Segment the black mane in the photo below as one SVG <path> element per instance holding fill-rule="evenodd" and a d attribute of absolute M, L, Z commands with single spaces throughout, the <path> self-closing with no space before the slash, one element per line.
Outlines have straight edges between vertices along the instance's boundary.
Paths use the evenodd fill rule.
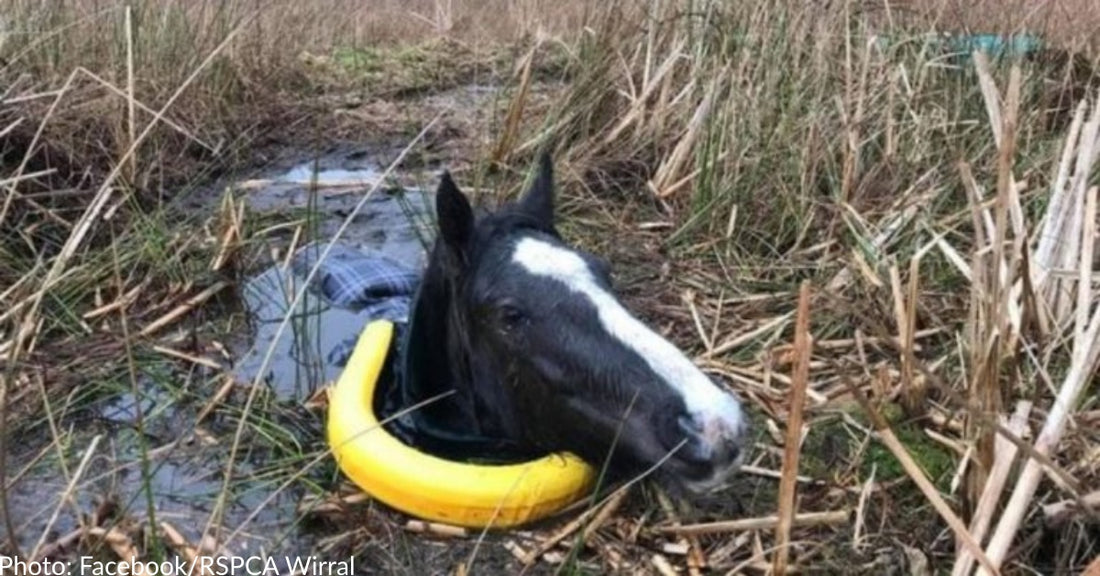
<path fill-rule="evenodd" d="M 456 302 L 469 287 L 469 277 L 457 278 L 451 255 L 437 237 L 430 254 L 426 270 L 413 300 L 408 326 L 402 328 L 395 342 L 396 352 L 386 378 L 393 385 L 378 412 L 386 417 L 422 402 L 427 404 L 392 422 L 388 428 L 408 443 L 440 456 L 464 459 L 511 461 L 534 458 L 546 453 L 521 443 L 513 414 L 495 409 L 506 401 L 498 395 L 502 382 L 499 375 L 474 369 L 467 322 Z M 547 226 L 519 210 L 515 203 L 509 203 L 493 213 L 481 211 L 468 252 L 470 265 L 478 262 L 487 248 L 507 238 L 527 232 L 548 236 L 560 240 L 560 234 L 553 225 Z"/>

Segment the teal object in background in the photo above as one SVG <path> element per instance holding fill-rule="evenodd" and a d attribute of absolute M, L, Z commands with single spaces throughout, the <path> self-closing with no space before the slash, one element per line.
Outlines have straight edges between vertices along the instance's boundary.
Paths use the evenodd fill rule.
<path fill-rule="evenodd" d="M 962 64 L 969 63 L 975 51 L 985 52 L 992 59 L 1025 57 L 1043 49 L 1043 42 L 1038 36 L 1025 34 L 1009 36 L 994 34 L 966 34 L 962 35 L 930 34 L 922 37 L 912 38 L 892 38 L 880 37 L 876 39 L 880 48 L 887 49 L 893 45 L 912 43 L 922 44 L 956 63 Z"/>
<path fill-rule="evenodd" d="M 1027 35 L 1022 35 L 1007 37 L 991 34 L 979 34 L 948 37 L 944 38 L 947 48 L 952 52 L 963 52 L 968 59 L 974 51 L 982 51 L 988 54 L 993 58 L 997 58 L 1005 56 L 1020 57 L 1036 52 L 1042 48 L 1042 42 L 1038 37 Z"/>

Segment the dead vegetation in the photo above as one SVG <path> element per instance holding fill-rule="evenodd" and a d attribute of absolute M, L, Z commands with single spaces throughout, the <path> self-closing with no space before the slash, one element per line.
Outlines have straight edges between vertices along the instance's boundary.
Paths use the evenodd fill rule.
<path fill-rule="evenodd" d="M 200 526 L 194 539 L 139 498 L 120 508 L 110 499 L 92 512 L 62 495 L 93 489 L 84 476 L 102 438 L 75 435 L 81 404 L 109 381 L 141 398 L 141 378 L 170 363 L 181 398 L 197 404 L 179 441 L 111 460 L 111 467 L 146 467 L 187 441 L 234 453 L 216 500 L 235 492 L 244 452 L 297 443 L 310 446 L 253 475 L 309 491 L 287 523 L 314 522 L 319 554 L 361 553 L 376 570 L 401 572 L 829 573 L 1076 574 L 1086 570 L 1100 550 L 1100 407 L 1094 377 L 1100 356 L 1100 313 L 1096 305 L 1096 158 L 1100 151 L 1100 82 L 1093 76 L 1100 11 L 1087 3 L 833 2 L 726 3 L 661 0 L 607 4 L 528 2 L 275 2 L 261 13 L 243 3 L 149 1 L 135 5 L 16 3 L 0 22 L 0 275 L 4 497 L 35 463 L 56 452 L 64 481 L 48 507 L 82 518 L 69 534 L 30 534 L 31 549 L 21 549 L 18 520 L 4 509 L 5 551 L 62 554 L 77 547 L 122 556 L 219 554 L 250 525 Z M 184 198 L 220 174 L 267 161 L 280 148 L 311 150 L 340 140 L 397 142 L 411 151 L 401 168 L 452 162 L 472 187 L 511 194 L 535 149 L 553 146 L 564 185 L 567 234 L 612 259 L 627 300 L 748 400 L 757 415 L 758 439 L 739 489 L 686 509 L 644 482 L 616 488 L 544 527 L 488 536 L 399 518 L 332 479 L 317 432 L 318 398 L 287 409 L 266 401 L 257 383 L 233 382 L 221 339 L 237 330 L 235 287 L 276 228 L 294 229 L 294 243 L 309 233 L 302 221 L 260 222 L 230 196 L 214 214 L 191 214 Z M 1047 46 L 1022 58 L 977 56 L 927 32 L 1039 32 Z M 431 100 L 442 90 L 471 84 L 493 85 L 502 96 L 492 109 L 472 112 Z"/>

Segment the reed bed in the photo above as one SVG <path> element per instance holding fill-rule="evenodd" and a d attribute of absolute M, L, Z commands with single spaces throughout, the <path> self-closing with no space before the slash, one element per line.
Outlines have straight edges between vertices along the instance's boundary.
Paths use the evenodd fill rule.
<path fill-rule="evenodd" d="M 130 4 L 13 2 L 0 23 L 0 348 L 5 460 L 26 442 L 41 452 L 20 471 L 6 465 L 1 497 L 37 462 L 56 456 L 65 480 L 50 509 L 84 518 L 72 534 L 34 536 L 32 550 L 18 550 L 18 520 L 4 509 L 5 551 L 54 555 L 83 546 L 120 557 L 217 554 L 270 504 L 266 499 L 238 526 L 202 527 L 206 538 L 190 539 L 149 500 L 85 511 L 71 495 L 93 491 L 88 461 L 103 449 L 103 437 L 77 443 L 80 405 L 112 389 L 142 397 L 148 376 L 171 365 L 172 397 L 194 405 L 188 438 L 233 454 L 270 450 L 270 467 L 227 475 L 214 502 L 226 502 L 246 477 L 306 491 L 288 523 L 321 520 L 319 553 L 363 553 L 382 570 L 399 572 L 832 573 L 1072 574 L 1093 571 L 1100 548 L 1100 411 L 1094 379 L 1100 354 L 1096 261 L 1097 157 L 1100 152 L 1100 80 L 1093 74 L 1100 9 L 1051 3 L 1005 2 L 992 20 L 963 2 L 803 2 L 619 1 L 595 8 L 579 2 L 274 2 L 260 12 L 251 3 L 147 1 Z M 324 395 L 281 407 L 251 383 L 234 382 L 223 340 L 240 331 L 239 283 L 259 263 L 286 257 L 272 252 L 278 230 L 293 230 L 292 246 L 307 241 L 309 223 L 293 214 L 272 220 L 246 211 L 239 185 L 213 210 L 196 214 L 186 200 L 221 176 L 265 163 L 280 151 L 301 152 L 362 140 L 408 146 L 407 172 L 420 149 L 429 163 L 452 163 L 472 187 L 503 198 L 516 192 L 536 149 L 553 148 L 562 184 L 564 229 L 572 241 L 611 258 L 627 302 L 748 401 L 758 432 L 738 488 L 689 505 L 642 481 L 616 487 L 546 527 L 489 535 L 401 518 L 335 480 L 317 431 Z M 949 39 L 983 21 L 993 33 L 1036 33 L 1044 47 L 1022 56 L 974 51 Z M 492 84 L 500 96 L 481 122 L 472 110 L 429 104 L 444 88 Z M 149 470 L 181 441 L 110 459 L 110 467 Z"/>

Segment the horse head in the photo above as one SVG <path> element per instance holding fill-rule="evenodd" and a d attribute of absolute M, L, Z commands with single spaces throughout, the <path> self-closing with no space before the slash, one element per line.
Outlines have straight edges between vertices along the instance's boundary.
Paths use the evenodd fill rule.
<path fill-rule="evenodd" d="M 748 425 L 739 399 L 707 376 L 679 349 L 632 314 L 614 293 L 609 265 L 599 257 L 567 244 L 556 229 L 553 172 L 551 159 L 543 155 L 534 182 L 519 200 L 480 217 L 446 171 L 437 189 L 436 210 L 439 232 L 413 313 L 421 376 L 452 385 L 462 399 L 460 413 L 443 416 L 523 445 L 549 451 L 570 451 L 598 466 L 610 454 L 615 469 L 638 471 L 655 466 L 673 485 L 701 494 L 725 486 L 740 463 Z"/>

